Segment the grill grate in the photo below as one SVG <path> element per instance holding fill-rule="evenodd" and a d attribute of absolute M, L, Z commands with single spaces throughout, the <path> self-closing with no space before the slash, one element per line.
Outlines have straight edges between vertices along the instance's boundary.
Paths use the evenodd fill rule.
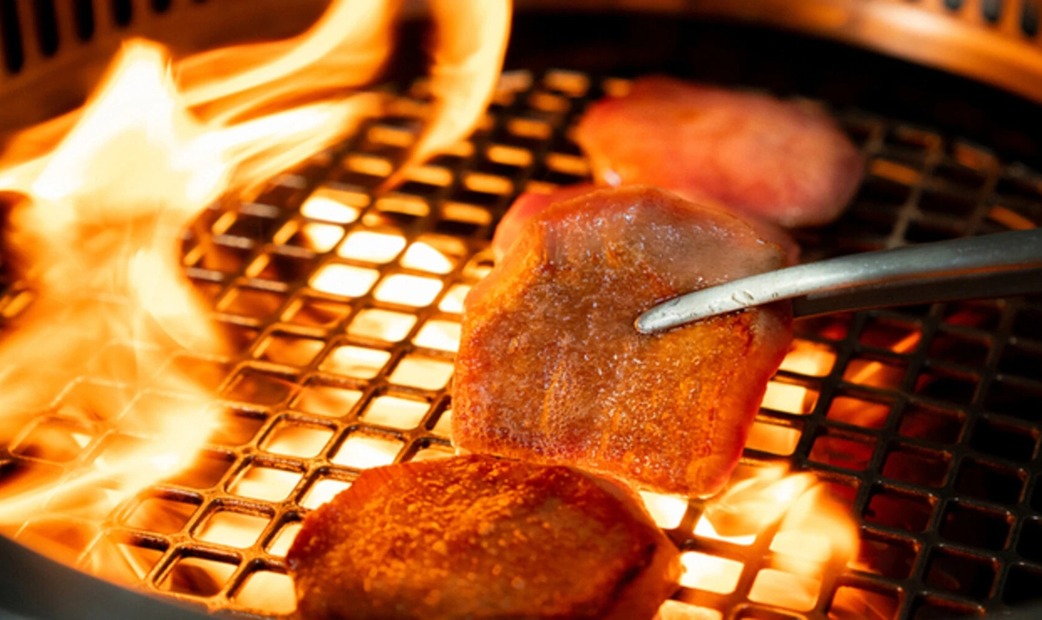
<path fill-rule="evenodd" d="M 519 190 L 582 181 L 589 172 L 568 131 L 587 102 L 626 86 L 624 80 L 565 70 L 511 73 L 473 138 L 415 171 L 391 194 L 375 192 L 413 139 L 428 97 L 423 82 L 412 85 L 389 117 L 367 124 L 347 143 L 278 178 L 252 202 L 219 204 L 205 211 L 183 239 L 184 267 L 233 341 L 236 353 L 226 359 L 178 355 L 165 367 L 186 370 L 219 390 L 221 427 L 189 469 L 121 504 L 103 524 L 80 518 L 69 507 L 84 498 L 64 498 L 13 534 L 27 544 L 47 538 L 75 553 L 80 567 L 216 610 L 282 614 L 293 610 L 293 594 L 283 558 L 306 513 L 346 487 L 364 466 L 450 455 L 448 386 L 463 296 L 491 267 L 485 245 L 499 216 Z M 677 601 L 748 617 L 919 617 L 983 614 L 1034 600 L 1042 582 L 1042 511 L 1037 416 L 1042 394 L 1042 300 L 1036 297 L 886 309 L 797 322 L 798 349 L 826 365 L 811 370 L 791 356 L 773 382 L 743 460 L 743 469 L 783 460 L 817 474 L 858 521 L 863 545 L 857 568 L 834 565 L 823 582 L 786 584 L 809 588 L 805 608 L 774 608 L 756 592 L 773 555 L 771 529 L 748 545 L 692 533 L 703 508 L 697 501 L 661 519 L 688 558 L 712 556 L 720 578 L 678 591 Z M 825 229 L 799 232 L 806 259 L 1000 230 L 1023 220 L 1042 223 L 1042 176 L 1026 167 L 1006 165 L 988 149 L 880 115 L 852 109 L 838 116 L 872 162 L 867 180 L 844 219 Z M 114 342 L 85 364 L 84 375 L 58 395 L 54 411 L 36 418 L 0 453 L 0 484 L 31 472 L 58 473 L 95 460 L 133 438 L 62 416 L 62 396 L 92 380 L 91 367 L 126 352 L 127 343 Z M 25 309 L 29 293 L 16 282 L 0 297 L 0 314 L 9 319 Z M 177 395 L 145 390 L 128 407 L 146 408 Z M 796 392 L 797 401 L 770 398 Z"/>

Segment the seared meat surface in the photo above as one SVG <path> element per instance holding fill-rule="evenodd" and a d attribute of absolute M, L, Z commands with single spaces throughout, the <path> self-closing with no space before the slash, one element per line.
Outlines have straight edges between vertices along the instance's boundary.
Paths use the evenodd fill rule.
<path fill-rule="evenodd" d="M 644 184 L 667 188 L 701 204 L 714 204 L 785 227 L 820 225 L 835 219 L 852 198 L 864 174 L 863 157 L 828 114 L 816 107 L 779 99 L 768 95 L 726 89 L 659 76 L 635 79 L 630 92 L 622 97 L 609 97 L 591 104 L 577 126 L 576 139 L 592 164 L 597 181 L 611 185 Z"/>
<path fill-rule="evenodd" d="M 783 251 L 732 214 L 698 205 L 654 188 L 630 187 L 595 191 L 551 206 L 530 219 L 501 262 L 467 296 L 453 386 L 453 438 L 465 450 L 540 462 L 566 464 L 615 476 L 656 491 L 693 496 L 711 495 L 726 482 L 738 459 L 768 381 L 786 353 L 792 337 L 788 306 L 769 306 L 711 319 L 656 335 L 640 335 L 632 325 L 637 316 L 657 302 L 713 284 L 783 266 Z"/>
<path fill-rule="evenodd" d="M 520 195 L 507 211 L 497 226 L 491 245 L 494 257 L 497 262 L 502 261 L 509 248 L 520 234 L 527 221 L 552 205 L 603 188 L 589 183 L 582 183 L 574 185 L 560 187 L 548 193 L 525 192 Z M 794 265 L 799 262 L 800 250 L 799 245 L 786 230 L 770 222 L 756 218 L 745 217 L 741 218 L 748 224 L 766 241 L 775 243 L 781 247 L 785 254 L 785 265 Z"/>
<path fill-rule="evenodd" d="M 650 618 L 674 589 L 679 572 L 678 551 L 643 511 L 638 500 L 617 484 L 573 469 L 471 455 L 435 461 L 405 463 L 367 470 L 333 500 L 309 514 L 287 557 L 296 583 L 299 614 L 304 620 L 358 618 Z"/>

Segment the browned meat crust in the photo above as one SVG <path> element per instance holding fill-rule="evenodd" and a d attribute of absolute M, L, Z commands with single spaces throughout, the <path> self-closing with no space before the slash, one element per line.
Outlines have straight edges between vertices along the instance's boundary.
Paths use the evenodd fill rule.
<path fill-rule="evenodd" d="M 784 262 L 782 250 L 758 237 L 751 228 L 732 214 L 692 204 L 659 189 L 633 187 L 598 191 L 550 207 L 532 218 L 503 261 L 467 297 L 454 381 L 453 406 L 453 441 L 466 450 L 541 462 L 569 464 L 618 477 L 661 492 L 698 496 L 713 494 L 726 482 L 737 461 L 768 381 L 786 353 L 792 336 L 787 306 L 768 307 L 720 317 L 653 336 L 639 335 L 632 324 L 639 313 L 662 300 L 719 282 L 780 267 Z"/>
<path fill-rule="evenodd" d="M 650 618 L 674 589 L 679 570 L 678 551 L 654 524 L 632 496 L 613 483 L 570 468 L 539 465 L 472 455 L 436 461 L 406 463 L 364 471 L 350 488 L 308 516 L 287 557 L 296 585 L 299 615 L 306 620 L 344 618 Z"/>

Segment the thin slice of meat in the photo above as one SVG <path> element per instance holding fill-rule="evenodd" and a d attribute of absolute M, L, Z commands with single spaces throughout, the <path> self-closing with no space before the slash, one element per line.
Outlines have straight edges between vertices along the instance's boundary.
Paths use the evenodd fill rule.
<path fill-rule="evenodd" d="M 783 252 L 732 214 L 694 204 L 655 188 L 630 187 L 597 191 L 551 206 L 530 221 L 504 258 L 467 296 L 453 384 L 452 438 L 462 449 L 542 462 L 568 464 L 619 477 L 657 491 L 694 496 L 711 495 L 725 483 L 736 464 L 766 386 L 792 341 L 788 305 L 775 305 L 714 318 L 657 335 L 640 335 L 633 326 L 636 317 L 655 303 L 709 285 L 778 268 L 784 263 Z"/>
<path fill-rule="evenodd" d="M 679 574 L 678 551 L 652 521 L 634 496 L 617 484 L 568 467 L 542 465 L 471 455 L 434 461 L 405 463 L 367 470 L 345 491 L 307 517 L 287 556 L 298 598 L 298 614 L 305 620 L 363 618 L 591 618 L 644 619 L 653 617 L 661 603 L 674 591 Z"/>
<path fill-rule="evenodd" d="M 548 193 L 524 192 L 517 198 L 501 219 L 495 230 L 491 246 L 495 261 L 500 262 L 528 220 L 555 203 L 582 195 L 594 190 L 598 187 L 589 183 L 581 183 L 557 188 Z"/>
<path fill-rule="evenodd" d="M 834 121 L 822 108 L 760 94 L 691 83 L 663 76 L 650 76 L 636 79 L 629 94 L 595 101 L 585 112 L 576 129 L 576 139 L 591 162 L 596 179 L 609 185 L 642 184 L 661 186 L 702 204 L 716 204 L 787 227 L 818 225 L 834 220 L 851 200 L 864 175 L 864 158 Z"/>
<path fill-rule="evenodd" d="M 559 187 L 547 193 L 525 192 L 518 197 L 507 211 L 496 227 L 491 246 L 496 263 L 502 261 L 509 247 L 520 234 L 527 221 L 554 204 L 603 188 L 589 183 L 581 183 L 573 185 Z M 784 250 L 786 266 L 798 264 L 801 251 L 799 245 L 787 231 L 773 223 L 760 218 L 744 215 L 743 219 L 765 240 L 778 244 Z"/>

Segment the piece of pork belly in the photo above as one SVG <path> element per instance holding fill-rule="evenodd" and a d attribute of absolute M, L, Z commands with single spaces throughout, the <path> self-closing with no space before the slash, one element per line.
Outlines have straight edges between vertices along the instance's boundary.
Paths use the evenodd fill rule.
<path fill-rule="evenodd" d="M 675 590 L 679 572 L 678 551 L 643 510 L 638 499 L 617 484 L 574 469 L 471 455 L 433 461 L 404 463 L 367 470 L 333 500 L 308 515 L 287 556 L 298 598 L 298 614 L 304 620 L 362 618 L 588 618 L 645 619 L 653 617 L 661 603 Z"/>
<path fill-rule="evenodd" d="M 851 200 L 864 175 L 863 157 L 834 121 L 823 109 L 766 95 L 686 82 L 663 76 L 647 76 L 634 81 L 628 95 L 604 98 L 591 104 L 577 126 L 575 138 L 591 162 L 596 179 L 609 185 L 642 184 L 661 186 L 702 204 L 717 204 L 788 228 L 823 224 L 835 219 Z"/>
<path fill-rule="evenodd" d="M 774 305 L 710 319 L 655 335 L 639 335 L 633 324 L 636 317 L 657 302 L 717 283 L 778 268 L 784 264 L 783 252 L 731 213 L 697 205 L 655 188 L 630 187 L 600 190 L 551 206 L 530 220 L 504 258 L 466 297 L 461 342 L 454 369 L 452 430 L 455 443 L 464 450 L 543 462 L 568 464 L 619 477 L 655 491 L 693 496 L 711 495 L 725 483 L 736 464 L 767 383 L 790 346 L 791 324 L 788 305 Z"/>

